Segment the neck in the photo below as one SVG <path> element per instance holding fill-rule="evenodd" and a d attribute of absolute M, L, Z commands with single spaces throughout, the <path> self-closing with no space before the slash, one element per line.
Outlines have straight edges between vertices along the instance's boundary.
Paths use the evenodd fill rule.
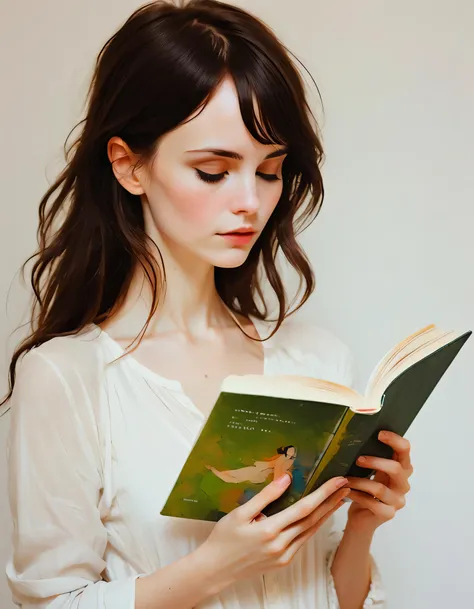
<path fill-rule="evenodd" d="M 158 307 L 150 321 L 146 335 L 165 332 L 180 332 L 193 336 L 204 335 L 208 330 L 230 326 L 233 322 L 215 287 L 214 274 L 214 266 L 194 256 L 188 251 L 178 250 L 174 245 L 172 250 L 164 239 L 153 234 L 153 239 L 157 245 L 162 257 L 162 262 L 156 262 L 159 298 Z M 141 266 L 136 267 L 131 284 L 122 306 L 112 320 L 102 325 L 108 326 L 113 324 L 115 334 L 127 338 L 138 336 L 149 315 L 152 304 L 152 293 Z M 162 269 L 165 269 L 166 281 L 161 286 Z"/>

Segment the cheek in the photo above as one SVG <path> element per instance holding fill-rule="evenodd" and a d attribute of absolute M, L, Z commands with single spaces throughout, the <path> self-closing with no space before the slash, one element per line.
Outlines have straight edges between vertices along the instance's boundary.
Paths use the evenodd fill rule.
<path fill-rule="evenodd" d="M 210 203 L 209 193 L 204 192 L 202 188 L 195 188 L 185 183 L 176 180 L 172 186 L 165 189 L 164 195 L 164 200 L 166 200 L 166 211 L 163 206 L 164 213 L 162 217 L 163 222 L 167 224 L 172 220 L 174 225 L 178 224 L 183 229 L 194 231 L 198 231 L 203 228 L 208 230 L 216 224 L 216 220 L 217 212 Z"/>
<path fill-rule="evenodd" d="M 216 215 L 216 214 L 209 202 L 209 195 L 203 195 L 194 191 L 190 192 L 188 191 L 180 201 L 178 208 L 187 221 L 191 223 L 196 227 L 207 226 L 208 230 L 211 225 Z"/>
<path fill-rule="evenodd" d="M 209 194 L 204 194 L 193 189 L 189 188 L 183 188 L 178 191 L 173 198 L 175 210 L 180 216 L 182 221 L 185 222 L 195 229 L 206 228 L 207 232 L 215 223 L 216 212 L 213 210 L 213 206 L 209 204 Z"/>
<path fill-rule="evenodd" d="M 261 214 L 265 219 L 266 222 L 269 219 L 277 205 L 281 197 L 282 192 L 283 188 L 281 186 L 272 192 L 267 192 L 261 200 Z"/>

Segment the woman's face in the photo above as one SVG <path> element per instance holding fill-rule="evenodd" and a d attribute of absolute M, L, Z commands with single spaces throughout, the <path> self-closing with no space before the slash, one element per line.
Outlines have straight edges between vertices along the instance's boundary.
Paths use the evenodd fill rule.
<path fill-rule="evenodd" d="M 290 458 L 295 456 L 296 454 L 296 449 L 293 447 L 289 447 L 287 450 L 287 457 Z"/>
<path fill-rule="evenodd" d="M 284 146 L 261 145 L 249 134 L 241 117 L 236 90 L 232 81 L 228 78 L 220 86 L 203 111 L 190 121 L 162 137 L 158 143 L 156 158 L 140 182 L 145 192 L 143 199 L 147 231 L 158 244 L 163 243 L 172 251 L 181 250 L 218 267 L 238 267 L 244 262 L 279 201 L 282 191 L 282 165 L 285 157 Z M 203 150 L 204 149 L 224 150 L 235 153 L 236 158 Z M 227 234 L 240 230 L 251 231 L 244 234 Z"/>

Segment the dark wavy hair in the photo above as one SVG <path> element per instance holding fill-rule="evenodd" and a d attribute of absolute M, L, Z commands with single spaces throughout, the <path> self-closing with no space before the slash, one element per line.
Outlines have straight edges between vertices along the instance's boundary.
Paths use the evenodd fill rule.
<path fill-rule="evenodd" d="M 303 78 L 289 52 L 266 24 L 244 10 L 215 0 L 192 0 L 186 3 L 152 2 L 136 10 L 100 50 L 86 101 L 85 116 L 71 131 L 64 146 L 66 166 L 39 203 L 38 251 L 23 264 L 22 271 L 32 260 L 31 281 L 34 295 L 30 333 L 14 352 L 9 369 L 9 392 L 1 404 L 6 404 L 14 389 L 16 365 L 21 355 L 55 337 L 73 334 L 92 323 L 99 324 L 116 313 L 125 299 L 135 267 L 141 265 L 154 296 L 148 320 L 134 343 L 142 339 L 166 285 L 166 275 L 158 249 L 145 234 L 142 208 L 137 199 L 116 181 L 107 153 L 107 143 L 112 136 L 120 136 L 145 164 L 151 162 L 160 137 L 184 123 L 196 110 L 203 109 L 222 80 L 229 75 L 235 83 L 243 120 L 250 134 L 260 143 L 288 146 L 288 154 L 283 165 L 283 191 L 276 208 L 245 262 L 237 268 L 215 268 L 215 285 L 222 300 L 233 312 L 266 320 L 269 311 L 263 295 L 262 279 L 267 279 L 280 305 L 274 334 L 285 318 L 304 304 L 314 289 L 314 274 L 295 236 L 315 218 L 325 196 L 320 168 L 324 156 L 318 126 L 306 98 Z M 280 251 L 299 276 L 300 285 L 294 310 L 289 302 L 276 262 Z M 80 127 L 80 132 L 71 144 L 71 135 Z"/>
<path fill-rule="evenodd" d="M 295 446 L 293 445 L 289 445 L 287 446 L 278 448 L 277 451 L 278 454 L 283 454 L 286 456 L 287 456 L 287 452 L 289 448 L 295 448 Z"/>

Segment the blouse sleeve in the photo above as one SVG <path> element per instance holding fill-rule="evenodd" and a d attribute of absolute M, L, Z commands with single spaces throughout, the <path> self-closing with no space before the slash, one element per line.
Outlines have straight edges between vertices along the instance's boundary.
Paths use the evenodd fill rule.
<path fill-rule="evenodd" d="M 107 542 L 107 532 L 101 519 L 100 503 L 103 487 L 100 446 L 93 401 L 80 374 L 74 367 L 65 375 L 59 362 L 44 355 L 38 348 L 29 352 L 18 367 L 16 383 L 11 402 L 11 428 L 7 447 L 9 496 L 13 523 L 13 553 L 7 565 L 7 577 L 14 601 L 24 609 L 135 609 L 135 580 L 139 575 L 108 583 L 101 578 L 105 566 L 104 555 Z M 69 381 L 71 373 L 77 381 L 72 391 Z"/>

